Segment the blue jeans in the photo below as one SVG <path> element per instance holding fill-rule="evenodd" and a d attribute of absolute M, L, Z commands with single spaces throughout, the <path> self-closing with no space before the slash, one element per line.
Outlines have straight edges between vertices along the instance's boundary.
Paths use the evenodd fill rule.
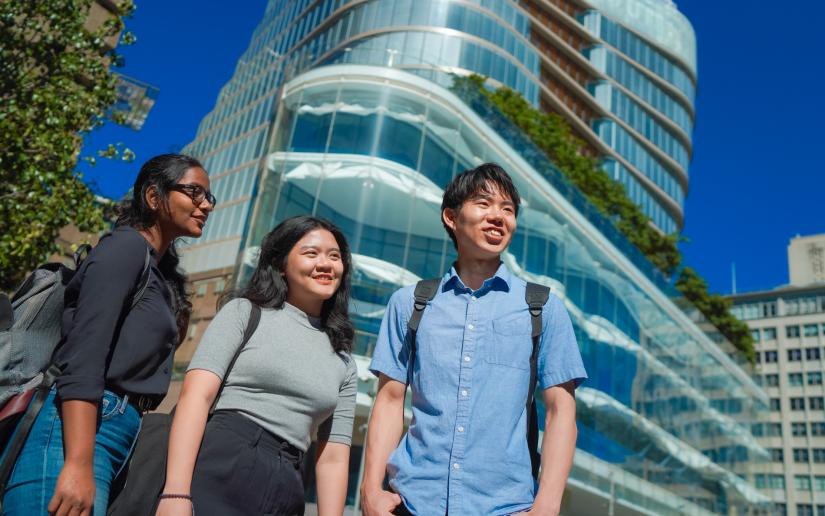
<path fill-rule="evenodd" d="M 59 475 L 64 463 L 63 432 L 59 404 L 54 387 L 49 394 L 34 424 L 13 470 L 3 501 L 3 516 L 34 516 L 47 514 L 47 507 L 53 495 Z M 124 399 L 106 390 L 99 405 L 98 429 L 95 442 L 94 459 L 95 497 L 93 515 L 106 515 L 111 483 L 123 469 L 135 443 L 140 427 L 141 418 L 139 412 Z"/>

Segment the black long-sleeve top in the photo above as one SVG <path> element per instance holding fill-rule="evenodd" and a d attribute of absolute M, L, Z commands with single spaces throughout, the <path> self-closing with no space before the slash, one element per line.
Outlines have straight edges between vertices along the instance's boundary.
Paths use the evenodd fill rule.
<path fill-rule="evenodd" d="M 61 340 L 56 350 L 55 359 L 62 372 L 57 381 L 58 393 L 63 400 L 78 400 L 99 401 L 105 389 L 135 394 L 163 397 L 169 388 L 174 351 L 178 333 L 172 309 L 171 295 L 157 266 L 155 249 L 133 227 L 121 226 L 103 238 L 90 253 L 66 288 Z M 149 279 L 146 289 L 135 307 L 129 309 L 143 271 L 147 248 L 151 254 Z"/>

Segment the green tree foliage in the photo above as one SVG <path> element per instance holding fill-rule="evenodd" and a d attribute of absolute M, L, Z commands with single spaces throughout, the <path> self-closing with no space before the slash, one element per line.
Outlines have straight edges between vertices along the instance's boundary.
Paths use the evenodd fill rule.
<path fill-rule="evenodd" d="M 494 91 L 485 87 L 485 78 L 478 75 L 455 78 L 454 88 L 475 87 L 512 122 L 520 128 L 551 160 L 600 212 L 610 219 L 629 241 L 633 243 L 656 267 L 670 278 L 678 271 L 675 287 L 753 364 L 755 357 L 752 338 L 746 325 L 731 315 L 729 301 L 716 294 L 710 294 L 706 283 L 693 269 L 686 267 L 680 269 L 681 255 L 677 247 L 680 238 L 678 234 L 666 235 L 655 229 L 649 217 L 627 196 L 624 186 L 613 180 L 601 167 L 598 159 L 583 152 L 585 144 L 573 134 L 567 122 L 556 113 L 546 113 L 533 107 L 518 93 L 505 86 Z"/>
<path fill-rule="evenodd" d="M 83 134 L 101 125 L 116 97 L 115 78 L 109 67 L 121 61 L 112 48 L 123 27 L 123 17 L 130 15 L 134 7 L 130 0 L 118 5 L 120 15 L 113 15 L 91 31 L 85 26 L 94 0 L 0 0 L 0 146 L 0 290 L 11 290 L 32 269 L 56 250 L 55 240 L 60 229 L 72 222 L 85 231 L 100 229 L 103 223 L 102 211 L 76 170 Z"/>

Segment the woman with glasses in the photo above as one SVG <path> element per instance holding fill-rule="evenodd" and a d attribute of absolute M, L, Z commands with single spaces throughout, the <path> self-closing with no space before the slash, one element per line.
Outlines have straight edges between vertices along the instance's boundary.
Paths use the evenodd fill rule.
<path fill-rule="evenodd" d="M 168 392 L 174 352 L 185 333 L 191 308 L 174 243 L 178 237 L 199 237 L 215 204 L 206 170 L 197 160 L 183 155 L 167 154 L 151 158 L 141 168 L 132 190 L 132 198 L 120 208 L 115 230 L 104 236 L 84 261 L 66 288 L 61 339 L 53 356 L 61 372 L 20 453 L 3 499 L 3 515 L 105 515 L 112 482 L 124 466 L 136 439 L 143 413 L 156 407 Z"/>
<path fill-rule="evenodd" d="M 341 516 L 345 508 L 350 448 L 357 390 L 357 369 L 350 352 L 355 331 L 348 317 L 351 257 L 347 241 L 338 228 L 323 219 L 299 215 L 285 220 L 263 238 L 257 265 L 246 287 L 227 296 L 233 298 L 219 310 L 205 333 L 188 368 L 170 434 L 166 481 L 157 507 L 157 516 L 192 516 L 221 516 L 296 515 L 304 513 L 304 487 L 302 477 L 302 458 L 317 430 L 317 449 L 315 468 L 319 516 Z M 260 308 L 260 322 L 232 365 L 255 305 Z M 207 416 L 217 396 L 214 414 Z"/>

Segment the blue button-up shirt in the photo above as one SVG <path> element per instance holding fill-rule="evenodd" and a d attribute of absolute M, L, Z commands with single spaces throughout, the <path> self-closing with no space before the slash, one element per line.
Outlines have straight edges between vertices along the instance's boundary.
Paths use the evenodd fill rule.
<path fill-rule="evenodd" d="M 400 494 L 409 510 L 417 515 L 504 515 L 530 509 L 535 495 L 526 436 L 526 403 L 530 380 L 531 322 L 525 299 L 526 283 L 503 265 L 475 292 L 465 286 L 453 267 L 443 278 L 438 293 L 425 310 L 417 334 L 417 354 L 411 379 L 413 420 L 407 433 L 389 459 L 388 471 L 391 487 Z M 552 294 L 543 311 L 543 327 L 538 356 L 538 380 L 542 390 L 574 379 L 578 385 L 586 376 L 570 319 L 561 300 Z M 392 296 L 383 319 L 370 369 L 401 382 L 406 382 L 409 351 L 407 323 L 413 311 L 413 285 L 401 289 Z"/>

